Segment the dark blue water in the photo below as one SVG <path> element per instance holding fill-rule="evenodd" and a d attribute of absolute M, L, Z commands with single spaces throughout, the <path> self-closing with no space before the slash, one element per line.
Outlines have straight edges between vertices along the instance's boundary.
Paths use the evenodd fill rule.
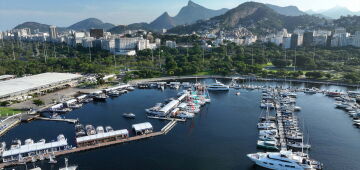
<path fill-rule="evenodd" d="M 259 103 L 261 92 L 257 90 L 252 91 L 232 89 L 228 92 L 222 92 L 210 93 L 212 102 L 203 107 L 201 112 L 193 120 L 182 123 L 178 123 L 173 130 L 166 135 L 129 143 L 112 146 L 95 150 L 66 155 L 70 163 L 78 165 L 80 169 L 90 170 L 95 169 L 130 169 L 145 170 L 154 169 L 158 170 L 197 169 L 212 170 L 235 169 L 239 170 L 246 169 L 260 169 L 245 157 L 247 153 L 257 152 L 256 146 L 257 134 L 256 124 L 260 113 Z M 343 170 L 357 170 L 360 165 L 360 130 L 352 126 L 352 122 L 348 115 L 342 111 L 334 108 L 334 100 L 321 94 L 307 95 L 299 92 L 298 103 L 303 109 L 299 114 L 300 119 L 304 119 L 306 130 L 310 137 L 310 142 L 313 146 L 310 152 L 311 157 L 325 163 L 325 169 Z M 178 91 L 171 89 L 161 91 L 154 89 L 138 89 L 132 92 L 113 99 L 109 98 L 106 103 L 90 103 L 85 105 L 80 109 L 71 112 L 65 115 L 66 118 L 79 118 L 81 123 L 105 126 L 109 125 L 116 129 L 131 129 L 131 124 L 150 121 L 157 131 L 162 128 L 168 121 L 147 119 L 143 110 L 176 95 Z M 16 127 L 0 139 L 8 143 L 17 137 L 23 141 L 28 138 L 36 140 L 43 138 L 50 140 L 56 139 L 57 135 L 61 133 L 65 135 L 70 143 L 74 145 L 74 125 L 60 122 L 34 121 Z M 35 163 L 43 169 L 57 169 L 64 166 L 62 157 L 58 157 L 58 165 L 49 165 L 46 161 Z M 133 120 L 124 119 L 121 114 L 125 112 L 133 112 L 138 116 Z M 329 86 L 323 86 L 319 88 L 346 90 L 342 87 Z M 288 86 L 283 83 L 262 83 L 258 84 Z M 14 169 L 26 169 L 22 165 Z M 309 85 L 297 84 L 298 88 Z M 240 96 L 234 95 L 238 91 L 242 92 Z M 31 163 L 27 167 L 34 167 Z M 214 80 L 205 80 L 209 83 Z"/>

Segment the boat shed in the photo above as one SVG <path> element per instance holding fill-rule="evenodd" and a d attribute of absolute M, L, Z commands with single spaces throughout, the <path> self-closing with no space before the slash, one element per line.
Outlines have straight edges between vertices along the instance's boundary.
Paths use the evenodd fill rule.
<path fill-rule="evenodd" d="M 160 116 L 164 116 L 166 115 L 174 108 L 179 104 L 179 101 L 177 100 L 173 100 L 167 104 L 162 108 L 159 110 L 160 114 Z"/>
<path fill-rule="evenodd" d="M 180 101 L 184 100 L 187 96 L 190 96 L 188 95 L 190 94 L 186 93 L 182 95 L 176 100 Z"/>
<path fill-rule="evenodd" d="M 2 158 L 4 163 L 5 162 L 15 161 L 19 160 L 19 156 L 23 157 L 27 157 L 31 155 L 32 154 L 37 154 L 35 155 L 42 154 L 51 152 L 55 152 L 64 149 L 68 144 L 66 139 L 62 139 L 64 140 L 60 140 L 53 142 L 48 143 L 42 142 L 41 142 L 30 144 L 21 145 L 20 147 L 12 149 L 6 150 L 2 153 Z"/>
<path fill-rule="evenodd" d="M 128 137 L 129 135 L 129 133 L 127 129 L 121 129 L 123 130 L 119 130 L 108 132 L 100 133 L 92 135 L 80 137 L 76 138 L 77 145 L 80 146 L 87 146 L 105 142 L 114 141 L 119 139 L 123 139 Z"/>
<path fill-rule="evenodd" d="M 148 122 L 143 122 L 145 123 L 141 123 L 132 125 L 133 130 L 136 132 L 136 135 L 140 135 L 150 133 L 154 130 L 153 129 L 152 125 Z"/>
<path fill-rule="evenodd" d="M 76 98 L 79 102 L 83 101 L 86 97 L 87 99 L 87 95 L 83 94 L 85 95 L 81 95 Z"/>
<path fill-rule="evenodd" d="M 63 104 L 68 107 L 72 104 L 73 104 L 77 103 L 77 99 L 71 99 L 69 100 L 64 102 Z"/>
<path fill-rule="evenodd" d="M 59 109 L 63 108 L 63 103 L 58 104 L 54 105 L 49 108 L 50 111 Z"/>

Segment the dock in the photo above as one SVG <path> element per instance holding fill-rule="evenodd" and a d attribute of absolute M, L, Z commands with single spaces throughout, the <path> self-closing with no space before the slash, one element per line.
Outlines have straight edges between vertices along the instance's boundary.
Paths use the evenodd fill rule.
<path fill-rule="evenodd" d="M 52 121 L 59 121 L 63 122 L 72 123 L 74 124 L 78 122 L 80 120 L 76 119 L 58 119 L 52 118 L 38 117 L 33 117 L 33 119 L 43 120 Z"/>
<path fill-rule="evenodd" d="M 52 155 L 58 156 L 70 154 L 78 152 L 91 151 L 89 150 L 97 149 L 114 145 L 119 144 L 135 141 L 143 139 L 150 138 L 162 135 L 165 135 L 174 128 L 177 123 L 177 120 L 172 120 L 161 129 L 161 131 L 148 133 L 146 134 L 134 136 L 122 139 L 118 139 L 118 140 L 101 143 L 89 146 L 78 147 L 70 149 L 57 152 L 53 152 L 55 153 Z M 23 160 L 23 162 L 12 162 L 0 163 L 0 169 L 11 166 L 23 165 L 22 164 L 31 162 L 32 161 L 31 157 Z M 48 158 L 52 153 L 48 153 L 41 156 L 44 156 L 44 158 Z M 33 157 L 37 160 L 41 159 L 39 155 Z"/>
<path fill-rule="evenodd" d="M 180 119 L 176 118 L 166 117 L 152 116 L 146 116 L 151 119 L 167 120 L 171 121 L 175 120 L 180 122 L 184 122 L 187 120 L 185 119 Z"/>

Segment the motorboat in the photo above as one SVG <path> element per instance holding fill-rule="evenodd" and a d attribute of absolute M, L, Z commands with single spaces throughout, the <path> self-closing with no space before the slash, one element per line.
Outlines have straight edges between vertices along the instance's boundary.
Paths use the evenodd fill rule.
<path fill-rule="evenodd" d="M 92 135 L 96 134 L 96 132 L 95 128 L 91 125 L 86 125 L 85 127 L 87 136 L 88 135 Z"/>
<path fill-rule="evenodd" d="M 290 142 L 286 145 L 289 147 L 295 149 L 310 149 L 311 147 L 311 145 L 309 144 L 304 144 L 301 142 Z"/>
<path fill-rule="evenodd" d="M 215 79 L 215 83 L 211 84 L 210 83 L 207 87 L 207 90 L 212 91 L 227 91 L 229 90 L 229 86 L 228 85 L 224 85 L 224 84 L 216 80 Z"/>
<path fill-rule="evenodd" d="M 106 126 L 105 128 L 106 132 L 110 132 L 114 131 L 112 127 L 110 126 Z"/>
<path fill-rule="evenodd" d="M 102 93 L 95 95 L 93 99 L 95 100 L 93 101 L 106 101 L 106 100 L 108 96 L 106 94 Z"/>
<path fill-rule="evenodd" d="M 144 110 L 149 114 L 154 115 L 162 114 L 158 111 L 162 108 L 163 104 L 161 103 L 157 103 L 155 106 Z"/>
<path fill-rule="evenodd" d="M 97 126 L 96 130 L 97 134 L 104 133 L 104 129 L 103 126 Z"/>
<path fill-rule="evenodd" d="M 276 129 L 276 124 L 273 122 L 264 122 L 262 123 L 258 123 L 257 125 L 258 129 Z"/>
<path fill-rule="evenodd" d="M 266 141 L 276 141 L 277 139 L 276 140 L 276 135 L 261 135 L 260 137 L 259 135 L 259 140 Z"/>
<path fill-rule="evenodd" d="M 177 117 L 182 118 L 193 118 L 195 116 L 194 113 L 184 112 L 185 111 L 181 112 L 179 112 L 181 113 L 177 115 Z"/>
<path fill-rule="evenodd" d="M 108 94 L 108 95 L 112 97 L 116 97 L 120 95 L 120 92 L 116 90 L 111 90 L 113 91 L 109 91 Z"/>
<path fill-rule="evenodd" d="M 319 170 L 323 169 L 323 164 L 315 160 L 310 159 L 307 155 L 303 154 L 296 154 L 290 151 L 281 151 L 279 152 L 261 152 L 249 154 L 247 154 L 247 157 L 257 165 L 261 167 L 269 169 L 284 170 L 288 170 L 292 169 L 297 170 Z"/>
<path fill-rule="evenodd" d="M 271 150 L 279 150 L 278 145 L 278 144 L 277 140 L 272 141 L 268 140 L 267 141 L 259 140 L 257 142 L 257 147 Z"/>
<path fill-rule="evenodd" d="M 128 118 L 135 118 L 136 115 L 132 113 L 123 113 L 123 117 Z"/>

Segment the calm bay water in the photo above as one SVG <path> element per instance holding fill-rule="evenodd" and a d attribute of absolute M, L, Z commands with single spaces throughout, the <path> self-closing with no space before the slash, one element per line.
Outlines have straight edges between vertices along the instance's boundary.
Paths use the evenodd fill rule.
<path fill-rule="evenodd" d="M 184 123 L 178 123 L 173 130 L 166 135 L 129 143 L 112 146 L 95 150 L 67 155 L 65 157 L 69 158 L 69 164 L 77 164 L 81 170 L 110 169 L 128 169 L 147 170 L 151 169 L 162 170 L 193 169 L 216 170 L 235 169 L 239 170 L 248 169 L 261 169 L 247 159 L 246 154 L 259 151 L 256 149 L 257 131 L 256 125 L 261 111 L 259 104 L 261 91 L 256 90 L 252 91 L 232 89 L 228 92 L 210 92 L 212 102 L 206 105 L 195 118 Z M 312 147 L 309 156 L 324 163 L 326 169 L 341 170 L 355 170 L 360 168 L 360 130 L 354 127 L 350 118 L 343 111 L 335 109 L 334 100 L 321 94 L 309 95 L 298 93 L 297 105 L 301 106 L 303 110 L 297 114 L 305 123 L 305 127 L 309 134 Z M 168 122 L 146 118 L 144 110 L 168 98 L 175 97 L 178 91 L 169 88 L 164 91 L 154 89 L 139 89 L 116 98 L 109 98 L 105 103 L 92 103 L 86 104 L 81 108 L 64 115 L 67 118 L 79 118 L 82 125 L 91 124 L 95 126 L 111 126 L 115 129 L 131 129 L 132 124 L 148 121 L 154 126 L 155 130 L 159 130 Z M 71 144 L 75 145 L 74 125 L 61 122 L 35 121 L 30 123 L 21 124 L 2 137 L 0 141 L 5 141 L 9 144 L 14 138 L 23 140 L 30 138 L 37 140 L 44 138 L 48 141 L 56 139 L 57 135 L 63 133 Z M 35 164 L 43 169 L 57 169 L 64 166 L 63 157 L 57 157 L 58 165 L 49 165 L 46 160 Z M 122 117 L 123 112 L 134 112 L 137 117 L 133 120 L 127 120 Z M 344 90 L 347 88 L 334 86 L 323 86 L 319 88 Z M 260 84 L 267 85 L 288 86 L 288 84 L 271 82 Z M 25 169 L 24 166 L 9 168 Z M 238 91 L 242 92 L 240 96 L 234 95 Z M 205 79 L 209 83 L 214 81 L 211 79 Z M 298 87 L 304 87 L 304 84 L 297 84 Z M 28 165 L 29 169 L 33 167 L 32 163 Z"/>

